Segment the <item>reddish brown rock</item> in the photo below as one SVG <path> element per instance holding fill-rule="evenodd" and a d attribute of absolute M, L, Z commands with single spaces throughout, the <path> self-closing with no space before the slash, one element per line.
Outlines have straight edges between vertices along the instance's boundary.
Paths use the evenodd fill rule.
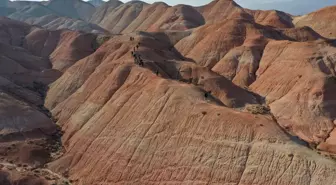
<path fill-rule="evenodd" d="M 145 68 L 141 68 L 133 64 L 129 49 L 132 49 L 132 43 L 127 36 L 118 36 L 110 40 L 94 54 L 76 63 L 54 84 L 48 94 L 47 101 L 54 115 L 59 118 L 58 122 L 66 132 L 63 138 L 67 152 L 62 158 L 50 164 L 51 169 L 61 172 L 69 172 L 70 178 L 78 184 L 108 183 L 113 184 L 143 184 L 168 182 L 180 184 L 195 182 L 203 184 L 212 183 L 262 184 L 266 183 L 277 184 L 304 184 L 310 181 L 316 184 L 331 183 L 335 181 L 332 176 L 321 179 L 321 173 L 333 174 L 335 169 L 332 161 L 321 157 L 313 151 L 296 143 L 298 140 L 289 137 L 277 124 L 270 115 L 255 115 L 228 108 L 215 99 L 221 95 L 214 91 L 213 97 L 205 98 L 203 88 L 216 81 L 216 75 L 190 62 L 178 60 L 177 54 L 166 50 L 164 42 L 155 40 L 148 36 L 136 36 L 135 39 L 141 41 L 141 46 L 138 52 L 145 59 Z M 237 94 L 244 91 L 230 82 L 221 82 L 221 84 L 232 84 L 217 91 L 221 93 L 226 92 L 240 98 L 242 102 L 250 100 L 251 93 Z M 196 85 L 170 80 L 187 78 L 191 74 L 193 78 L 201 76 L 209 82 L 203 84 L 201 78 Z M 159 76 L 153 73 L 152 66 L 162 66 Z M 278 179 L 267 179 L 266 174 L 276 177 L 281 170 L 281 174 Z M 179 77 L 172 76 L 175 70 L 180 72 Z M 162 61 L 162 56 L 169 57 L 170 61 Z M 162 79 L 161 75 L 172 79 Z M 287 173 L 292 170 L 298 173 Z M 315 174 L 310 177 L 305 174 Z M 240 89 L 237 93 L 234 88 Z"/>
<path fill-rule="evenodd" d="M 136 31 L 151 31 L 174 30 L 184 30 L 200 26 L 200 25 L 204 24 L 204 20 L 201 14 L 194 9 L 193 7 L 185 5 L 180 5 L 171 7 L 164 3 L 160 2 L 161 3 L 147 4 L 139 1 L 137 2 L 130 2 L 119 6 L 115 8 L 102 19 L 99 23 L 99 25 L 111 32 L 116 34 L 121 33 L 130 33 Z M 116 21 L 110 21 L 112 20 L 118 20 Z"/>
<path fill-rule="evenodd" d="M 39 139 L 48 137 L 55 132 L 57 127 L 53 122 L 51 113 L 43 106 L 48 85 L 61 76 L 61 72 L 52 68 L 52 64 L 49 59 L 49 55 L 53 56 L 52 62 L 63 59 L 66 67 L 71 66 L 73 61 L 74 62 L 92 53 L 91 42 L 96 42 L 96 36 L 91 34 L 85 34 L 77 32 L 65 31 L 60 31 L 52 32 L 32 27 L 26 24 L 11 20 L 6 18 L 1 18 L 0 23 L 3 33 L 0 37 L 0 56 L 1 60 L 0 65 L 0 110 L 1 118 L 0 122 L 1 130 L 0 139 L 3 145 L 9 142 L 25 142 L 26 139 Z M 43 154 L 43 148 L 35 152 L 36 148 L 29 146 L 21 151 L 17 148 L 10 152 L 1 152 L 12 157 L 15 162 L 15 156 L 19 156 L 23 153 L 29 155 L 33 155 L 21 160 L 25 161 Z M 50 159 L 47 159 L 40 163 L 45 163 Z M 1 149 L 7 147 L 1 145 Z M 59 61 L 58 65 L 61 66 Z"/>
<path fill-rule="evenodd" d="M 269 40 L 291 40 L 300 41 L 315 40 L 321 38 L 317 33 L 307 28 L 303 28 L 297 29 L 293 28 L 285 29 L 279 29 L 263 26 L 247 20 L 234 19 L 234 20 L 229 19 L 219 23 L 204 25 L 194 30 L 191 35 L 186 37 L 179 41 L 176 45 L 177 50 L 187 57 L 192 59 L 200 65 L 211 68 L 215 67 L 220 60 L 225 59 L 226 54 L 231 55 L 230 50 L 237 48 L 235 47 L 250 48 L 257 48 L 259 57 L 263 49 Z M 218 66 L 214 70 L 222 74 Z M 232 56 L 226 56 L 229 58 Z"/>
<path fill-rule="evenodd" d="M 266 100 L 270 105 L 272 112 L 283 127 L 292 131 L 300 137 L 309 142 L 318 144 L 325 141 L 329 136 L 330 132 L 334 129 L 335 111 L 335 97 L 331 94 L 336 87 L 334 81 L 335 69 L 333 68 L 335 47 L 325 42 L 320 41 L 300 43 L 285 41 L 275 41 L 268 44 L 264 52 L 257 74 L 257 79 L 251 86 L 254 92 L 266 97 Z"/>
<path fill-rule="evenodd" d="M 245 9 L 240 6 L 232 0 L 215 0 L 210 3 L 201 7 L 197 8 L 199 12 L 203 15 L 205 19 L 207 24 L 217 23 L 221 22 L 227 19 L 239 19 L 250 20 L 262 25 L 275 27 L 280 28 L 289 28 L 294 27 L 292 20 L 292 16 L 286 13 L 279 11 L 271 11 L 253 10 Z"/>
<path fill-rule="evenodd" d="M 255 81 L 256 78 L 255 73 L 259 67 L 259 63 L 263 51 L 263 47 L 250 47 L 240 46 L 242 47 L 237 47 L 233 49 L 222 58 L 212 69 L 214 71 L 227 78 L 231 80 L 236 84 L 242 87 L 246 87 Z"/>
<path fill-rule="evenodd" d="M 57 159 L 48 164 L 48 168 L 70 179 L 74 185 L 113 184 L 265 184 L 322 185 L 335 183 L 335 160 L 321 155 L 312 149 L 322 150 L 330 156 L 335 150 L 335 93 L 336 88 L 335 73 L 335 47 L 332 41 L 325 39 L 309 27 L 293 27 L 290 15 L 275 11 L 253 11 L 242 8 L 231 0 L 218 0 L 199 8 L 182 5 L 171 7 L 163 3 L 146 4 L 142 2 L 119 3 L 105 7 L 106 13 L 96 14 L 97 21 L 108 26 L 113 33 L 124 34 L 98 38 L 100 47 L 93 47 L 97 40 L 96 35 L 64 30 L 48 31 L 5 19 L 3 21 L 0 50 L 2 58 L 0 65 L 0 89 L 3 93 L 0 101 L 2 136 L 3 141 L 31 138 L 38 131 L 46 135 L 49 130 L 57 131 L 52 121 L 57 122 L 64 132 L 62 139 L 64 151 L 59 142 L 61 133 L 52 136 L 57 145 L 33 147 L 34 143 L 14 147 L 0 152 L 14 157 L 11 165 L 0 163 L 11 172 L 23 170 L 14 163 L 20 161 L 43 164 L 46 158 Z M 45 174 L 62 179 L 59 175 L 39 169 L 38 182 L 41 174 L 48 178 Z M 50 86 L 47 94 L 40 89 L 57 78 Z M 25 41 L 23 45 L 18 42 L 23 35 Z M 28 174 L 22 174 L 12 182 Z"/>
<path fill-rule="evenodd" d="M 245 11 L 252 15 L 255 22 L 262 25 L 275 27 L 278 28 L 290 28 L 294 27 L 293 23 L 292 22 L 292 16 L 286 13 L 279 11 L 274 10 L 270 11 L 254 10 L 245 9 Z"/>
<path fill-rule="evenodd" d="M 232 0 L 214 0 L 208 4 L 198 8 L 198 10 L 204 17 L 207 23 L 217 23 L 221 22 L 226 19 L 251 19 L 252 17 L 251 15 L 247 13 L 244 9 L 235 2 Z"/>
<path fill-rule="evenodd" d="M 294 18 L 293 23 L 297 26 L 301 27 L 304 26 L 308 26 L 312 28 L 316 31 L 323 36 L 327 38 L 334 39 L 336 38 L 336 33 L 335 29 L 336 23 L 334 19 L 335 16 L 336 6 L 330 6 L 332 7 L 327 7 L 311 13 L 306 15 L 300 16 Z"/>
<path fill-rule="evenodd" d="M 80 59 L 85 57 L 94 52 L 96 43 L 96 35 L 64 30 L 53 31 L 49 31 L 42 29 L 34 28 L 31 33 L 27 35 L 27 48 L 32 51 L 36 55 L 42 56 L 43 58 L 50 57 L 51 62 L 53 68 L 62 71 L 64 71 L 70 66 Z"/>

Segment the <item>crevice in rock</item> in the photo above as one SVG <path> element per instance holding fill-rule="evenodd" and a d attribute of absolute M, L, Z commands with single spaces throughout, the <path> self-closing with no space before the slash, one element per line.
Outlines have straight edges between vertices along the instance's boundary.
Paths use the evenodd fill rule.
<path fill-rule="evenodd" d="M 309 143 L 303 140 L 297 136 L 296 136 L 292 134 L 287 130 L 280 125 L 277 119 L 271 111 L 269 112 L 271 113 L 269 113 L 272 118 L 272 119 L 278 126 L 291 140 L 291 141 L 295 142 L 295 143 L 308 148 L 312 149 Z"/>

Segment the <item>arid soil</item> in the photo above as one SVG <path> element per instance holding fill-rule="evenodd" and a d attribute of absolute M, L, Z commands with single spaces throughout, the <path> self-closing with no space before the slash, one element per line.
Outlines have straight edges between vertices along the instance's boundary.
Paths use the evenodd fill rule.
<path fill-rule="evenodd" d="M 96 7 L 80 0 L 53 0 L 45 3 L 12 2 L 11 9 L 26 9 L 25 13 L 39 12 L 36 8 L 56 12 L 54 16 L 65 21 L 52 28 L 25 20 L 25 15 L 21 14 L 24 22 L 2 17 L 0 22 L 0 185 L 49 185 L 180 184 L 273 185 L 336 185 L 336 67 L 336 46 L 334 30 L 334 6 L 298 17 L 279 11 L 247 10 L 231 0 L 216 0 L 202 7 L 194 7 L 186 5 L 169 6 L 161 2 L 150 4 L 138 1 L 126 3 L 112 0 Z M 99 32 L 72 24 L 75 19 L 99 28 Z M 60 10 L 62 2 L 66 8 Z"/>

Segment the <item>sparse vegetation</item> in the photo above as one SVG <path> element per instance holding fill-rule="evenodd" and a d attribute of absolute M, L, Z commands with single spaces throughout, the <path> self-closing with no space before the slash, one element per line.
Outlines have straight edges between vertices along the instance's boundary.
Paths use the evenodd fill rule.
<path fill-rule="evenodd" d="M 246 108 L 247 111 L 253 114 L 269 114 L 270 112 L 270 108 L 263 105 L 255 104 L 250 104 L 252 105 L 247 105 Z"/>
<path fill-rule="evenodd" d="M 334 160 L 336 161 L 336 155 L 332 153 L 327 152 L 316 149 L 312 149 L 315 151 L 316 151 L 316 153 L 324 157 L 329 159 Z"/>
<path fill-rule="evenodd" d="M 110 39 L 110 36 L 102 35 L 98 35 L 95 40 L 92 44 L 92 49 L 95 51 L 106 42 Z"/>
<path fill-rule="evenodd" d="M 192 85 L 193 83 L 196 87 L 198 84 L 198 79 L 194 78 L 192 80 Z"/>
<path fill-rule="evenodd" d="M 212 92 L 210 91 L 206 91 L 204 94 L 205 99 L 206 98 L 209 98 L 210 97 Z"/>
<path fill-rule="evenodd" d="M 317 150 L 317 148 L 318 144 L 314 143 L 309 143 L 309 147 L 315 150 Z"/>
<path fill-rule="evenodd" d="M 205 115 L 208 113 L 206 111 L 202 111 L 202 114 Z"/>
<path fill-rule="evenodd" d="M 270 138 L 267 140 L 271 143 L 276 143 L 277 140 L 274 138 Z"/>

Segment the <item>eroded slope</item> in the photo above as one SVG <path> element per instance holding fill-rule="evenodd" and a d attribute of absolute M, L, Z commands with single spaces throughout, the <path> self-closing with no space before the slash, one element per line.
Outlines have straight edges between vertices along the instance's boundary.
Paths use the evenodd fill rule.
<path fill-rule="evenodd" d="M 184 184 L 192 183 L 205 184 L 223 184 L 228 183 L 245 184 L 322 184 L 335 182 L 334 176 L 325 174 L 333 174 L 335 169 L 333 161 L 325 159 L 306 147 L 299 144 L 282 130 L 270 115 L 255 115 L 234 110 L 226 107 L 225 96 L 218 98 L 223 93 L 231 94 L 238 101 L 245 102 L 252 99 L 253 95 L 228 81 L 220 83 L 228 84 L 208 98 L 204 98 L 205 89 L 217 78 L 223 78 L 216 74 L 212 74 L 209 70 L 184 60 L 173 50 L 169 51 L 170 44 L 149 35 L 141 35 L 131 42 L 128 36 L 116 36 L 101 47 L 92 55 L 78 62 L 67 70 L 65 74 L 51 86 L 47 99 L 47 104 L 66 133 L 63 138 L 67 152 L 61 159 L 50 164 L 50 168 L 60 172 L 67 171 L 62 167 L 69 166 L 70 179 L 76 184 L 142 184 L 161 183 Z M 131 52 L 138 42 L 141 48 L 135 51 L 144 59 L 144 68 L 134 65 Z M 199 79 L 193 83 L 184 80 L 189 78 L 184 73 L 196 75 L 191 79 Z"/>
<path fill-rule="evenodd" d="M 306 15 L 300 16 L 294 18 L 293 23 L 297 26 L 308 26 L 312 28 L 322 35 L 327 38 L 335 39 L 336 37 L 336 30 L 335 32 L 336 22 L 334 21 L 336 6 L 330 6 L 332 7 L 327 7 L 312 13 Z"/>
<path fill-rule="evenodd" d="M 135 1 L 120 5 L 116 4 L 108 5 L 109 6 L 113 6 L 106 10 L 110 13 L 106 13 L 104 19 L 98 18 L 100 17 L 98 14 L 94 21 L 98 21 L 101 20 L 98 24 L 112 33 L 129 33 L 135 31 L 151 31 L 174 30 L 184 30 L 200 26 L 200 25 L 204 24 L 204 20 L 201 14 L 192 7 L 186 5 L 182 5 L 171 7 L 164 3 L 160 2 L 152 4 L 147 4 L 143 2 L 139 1 Z"/>
<path fill-rule="evenodd" d="M 0 19 L 1 40 L 0 45 L 0 114 L 1 118 L 0 123 L 1 130 L 0 139 L 0 156 L 1 184 L 25 184 L 34 185 L 37 183 L 47 184 L 47 181 L 52 182 L 61 178 L 56 175 L 47 176 L 52 172 L 38 174 L 34 169 L 41 168 L 47 163 L 56 158 L 60 155 L 62 147 L 60 141 L 61 133 L 56 124 L 49 110 L 44 107 L 44 100 L 48 89 L 48 85 L 61 76 L 62 72 L 56 69 L 55 64 L 61 60 L 69 66 L 74 62 L 92 53 L 95 50 L 84 50 L 92 46 L 90 41 L 95 41 L 95 36 L 77 32 L 63 31 L 54 32 L 32 27 L 27 24 L 5 18 Z M 51 54 L 52 60 L 48 59 Z"/>

